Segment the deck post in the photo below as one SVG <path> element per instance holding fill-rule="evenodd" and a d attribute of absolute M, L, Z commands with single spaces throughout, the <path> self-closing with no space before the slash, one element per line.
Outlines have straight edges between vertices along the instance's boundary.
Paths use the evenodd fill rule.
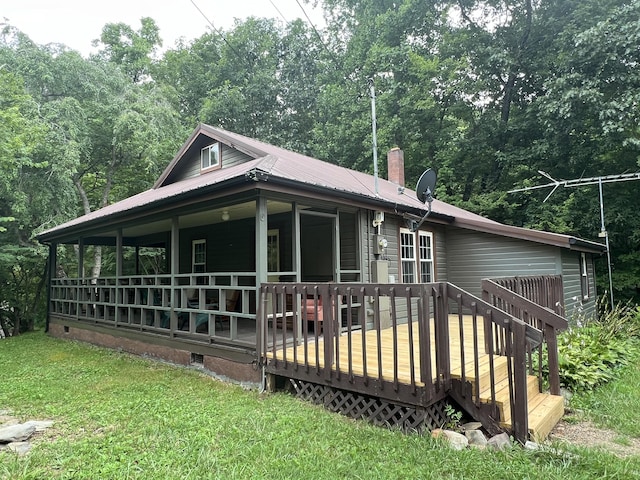
<path fill-rule="evenodd" d="M 436 309 L 435 316 L 437 324 L 436 327 L 436 356 L 440 358 L 438 363 L 439 367 L 438 376 L 445 390 L 449 390 L 451 385 L 451 364 L 450 349 L 449 345 L 450 339 L 448 315 L 448 299 L 447 284 L 441 282 L 436 289 L 437 293 L 437 297 L 435 303 Z"/>
<path fill-rule="evenodd" d="M 549 385 L 551 395 L 560 395 L 559 363 L 558 352 L 556 329 L 552 326 L 545 324 L 544 335 L 547 345 Z"/>
<path fill-rule="evenodd" d="M 330 284 L 322 284 L 319 288 L 319 296 L 322 300 L 323 320 L 324 359 L 325 380 L 331 381 L 332 374 L 334 341 L 335 320 L 334 318 L 332 305 L 335 300 L 331 296 Z"/>
<path fill-rule="evenodd" d="M 514 404 L 512 414 L 512 424 L 514 437 L 523 445 L 528 439 L 527 375 L 526 354 L 524 346 L 526 345 L 525 324 L 518 322 L 512 322 L 513 342 L 513 372 Z"/>

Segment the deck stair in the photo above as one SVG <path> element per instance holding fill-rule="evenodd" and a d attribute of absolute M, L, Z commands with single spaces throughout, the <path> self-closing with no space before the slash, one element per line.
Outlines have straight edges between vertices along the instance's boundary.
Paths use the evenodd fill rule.
<path fill-rule="evenodd" d="M 539 381 L 536 376 L 527 375 L 527 395 L 528 425 L 530 438 L 535 441 L 544 441 L 551 431 L 563 416 L 564 412 L 564 400 L 562 396 L 540 392 Z M 499 425 L 507 431 L 512 429 L 507 358 L 500 356 L 494 356 L 495 388 L 495 403 L 500 416 Z M 492 404 L 492 396 L 490 383 L 491 379 L 489 368 L 489 355 L 483 355 L 479 360 L 480 403 L 488 405 Z M 475 392 L 476 381 L 473 362 L 469 362 L 465 368 L 465 380 L 471 384 L 470 392 Z M 457 368 L 452 373 L 452 378 L 462 380 L 461 368 Z M 476 400 L 474 395 L 471 399 Z"/>

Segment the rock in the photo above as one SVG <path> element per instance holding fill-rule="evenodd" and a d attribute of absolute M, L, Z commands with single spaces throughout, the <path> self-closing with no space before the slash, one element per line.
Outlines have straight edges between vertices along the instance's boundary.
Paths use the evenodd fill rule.
<path fill-rule="evenodd" d="M 7 409 L 0 409 L 0 416 L 8 416 L 12 414 L 12 411 Z"/>
<path fill-rule="evenodd" d="M 484 434 L 479 430 L 476 429 L 472 430 L 465 431 L 465 435 L 468 440 L 470 446 L 474 448 L 478 448 L 482 449 L 486 448 L 487 444 L 487 440 Z"/>
<path fill-rule="evenodd" d="M 0 427 L 0 443 L 4 443 L 21 442 L 27 440 L 36 431 L 36 427 L 32 425 L 18 424 L 5 427 Z"/>
<path fill-rule="evenodd" d="M 30 425 L 35 427 L 35 431 L 38 432 L 42 432 L 53 425 L 54 421 L 50 420 L 36 421 L 38 420 L 31 420 L 33 421 L 28 421 L 23 424 L 26 425 Z"/>
<path fill-rule="evenodd" d="M 478 422 L 469 422 L 460 426 L 460 429 L 464 432 L 470 431 L 473 430 L 478 430 L 482 427 L 482 423 Z"/>
<path fill-rule="evenodd" d="M 569 390 L 561 386 L 560 390 L 560 394 L 564 399 L 564 404 L 565 406 L 569 405 L 573 396 L 573 393 Z"/>
<path fill-rule="evenodd" d="M 8 444 L 7 449 L 11 451 L 12 451 L 20 456 L 26 455 L 31 449 L 32 447 L 30 443 L 28 442 L 13 442 Z"/>
<path fill-rule="evenodd" d="M 534 451 L 539 449 L 540 447 L 541 446 L 537 443 L 532 441 L 526 441 L 524 448 L 526 450 L 532 450 Z"/>
<path fill-rule="evenodd" d="M 468 439 L 463 435 L 459 433 L 453 431 L 447 430 L 437 429 L 432 431 L 432 438 L 442 438 L 446 440 L 450 447 L 456 450 L 462 450 L 468 447 L 469 443 Z"/>
<path fill-rule="evenodd" d="M 497 450 L 501 451 L 511 447 L 511 442 L 510 438 L 508 434 L 503 432 L 489 439 L 487 443 L 487 447 Z"/>

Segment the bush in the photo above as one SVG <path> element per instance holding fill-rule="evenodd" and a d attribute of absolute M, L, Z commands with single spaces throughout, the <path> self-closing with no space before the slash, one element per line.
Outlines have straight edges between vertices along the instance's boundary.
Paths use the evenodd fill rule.
<path fill-rule="evenodd" d="M 640 307 L 635 306 L 618 304 L 614 309 L 608 309 L 601 306 L 598 320 L 587 322 L 582 318 L 575 319 L 575 324 L 585 326 L 573 327 L 559 335 L 558 340 L 559 364 L 561 385 L 572 390 L 588 390 L 599 384 L 606 383 L 617 376 L 618 369 L 640 353 Z"/>

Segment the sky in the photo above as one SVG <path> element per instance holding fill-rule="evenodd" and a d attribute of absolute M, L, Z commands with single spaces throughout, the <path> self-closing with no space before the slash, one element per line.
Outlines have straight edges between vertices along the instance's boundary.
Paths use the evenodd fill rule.
<path fill-rule="evenodd" d="M 3 0 L 0 4 L 0 23 L 7 23 L 19 29 L 38 44 L 62 43 L 86 56 L 95 50 L 91 45 L 92 40 L 99 38 L 103 26 L 107 23 L 123 22 L 139 30 L 141 17 L 152 17 L 159 27 L 164 49 L 172 47 L 179 38 L 184 37 L 187 41 L 198 37 L 211 30 L 209 23 L 190 0 Z M 249 16 L 265 17 L 291 21 L 297 18 L 307 19 L 296 0 L 192 0 L 217 29 L 228 30 L 234 25 L 234 19 L 243 19 Z M 323 26 L 321 10 L 313 8 L 302 0 L 299 0 L 316 27 Z"/>

